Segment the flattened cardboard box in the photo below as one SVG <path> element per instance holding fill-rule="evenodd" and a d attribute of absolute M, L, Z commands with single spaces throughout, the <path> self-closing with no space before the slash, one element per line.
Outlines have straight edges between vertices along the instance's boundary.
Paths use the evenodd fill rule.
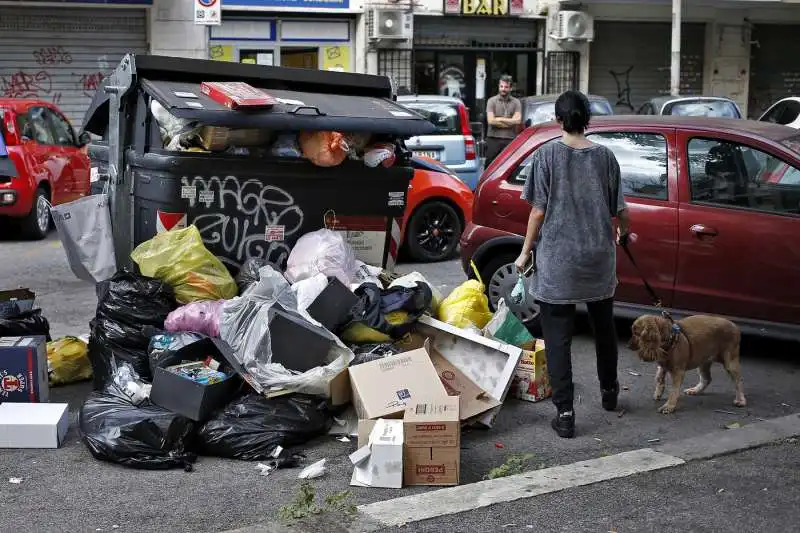
<path fill-rule="evenodd" d="M 404 447 L 404 471 L 403 480 L 405 486 L 418 485 L 455 485 L 459 484 L 460 460 L 460 446 L 450 447 L 418 448 Z"/>
<path fill-rule="evenodd" d="M 360 419 L 395 418 L 402 416 L 407 406 L 419 398 L 425 398 L 448 395 L 439 378 L 427 350 L 422 348 L 417 350 L 402 353 L 349 368 L 349 373 L 353 403 Z"/>
<path fill-rule="evenodd" d="M 446 396 L 429 400 L 423 399 L 409 405 L 404 413 L 404 439 L 406 447 L 415 448 L 448 447 L 460 447 L 460 420 L 459 416 L 460 398 L 453 396 Z"/>
<path fill-rule="evenodd" d="M 523 347 L 523 355 L 516 370 L 510 393 L 514 397 L 524 401 L 537 402 L 548 398 L 552 395 L 552 391 L 547 366 L 544 342 L 536 339 L 532 345 Z"/>
<path fill-rule="evenodd" d="M 501 402 L 494 399 L 446 359 L 436 349 L 431 349 L 431 360 L 442 382 L 450 396 L 458 396 L 460 400 L 460 419 L 464 421 L 469 420 L 501 405 Z"/>

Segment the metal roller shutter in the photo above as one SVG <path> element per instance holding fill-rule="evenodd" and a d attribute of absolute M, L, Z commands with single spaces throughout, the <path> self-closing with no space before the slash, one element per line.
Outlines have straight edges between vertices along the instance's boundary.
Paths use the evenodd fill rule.
<path fill-rule="evenodd" d="M 509 18 L 484 20 L 468 17 L 414 16 L 414 46 L 424 48 L 448 48 L 485 50 L 490 49 L 536 49 L 538 21 L 531 19 Z"/>
<path fill-rule="evenodd" d="M 124 54 L 129 52 L 142 53 L 147 52 L 147 39 L 146 10 L 123 9 L 55 8 L 12 8 L 4 6 L 0 10 L 0 97 L 38 98 L 56 103 L 79 131 L 84 113 L 90 102 L 91 97 L 101 80 L 114 69 Z"/>
<path fill-rule="evenodd" d="M 589 92 L 606 97 L 620 114 L 636 112 L 649 98 L 669 94 L 670 85 L 671 23 L 633 22 L 616 22 L 598 21 L 595 27 L 595 41 L 591 44 Z M 684 23 L 682 30 L 681 94 L 703 94 L 703 66 L 705 42 L 705 23 Z"/>
<path fill-rule="evenodd" d="M 751 35 L 751 54 L 748 113 L 751 118 L 758 118 L 771 105 L 781 98 L 800 95 L 800 54 L 796 53 L 798 48 L 798 35 L 800 35 L 800 25 L 755 25 Z"/>

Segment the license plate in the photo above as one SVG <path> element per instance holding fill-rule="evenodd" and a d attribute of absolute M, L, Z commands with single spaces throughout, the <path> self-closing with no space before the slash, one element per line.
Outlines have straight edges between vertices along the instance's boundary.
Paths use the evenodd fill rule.
<path fill-rule="evenodd" d="M 427 157 L 438 161 L 440 158 L 440 152 L 436 151 L 413 151 L 414 155 L 418 156 Z"/>

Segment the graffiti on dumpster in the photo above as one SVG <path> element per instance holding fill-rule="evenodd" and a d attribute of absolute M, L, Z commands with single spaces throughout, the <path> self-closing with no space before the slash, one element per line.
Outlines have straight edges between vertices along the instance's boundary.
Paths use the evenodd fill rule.
<path fill-rule="evenodd" d="M 285 242 L 267 240 L 264 235 L 270 228 L 283 227 L 283 239 L 288 239 L 298 232 L 303 225 L 304 215 L 291 194 L 273 185 L 266 185 L 259 179 L 240 179 L 235 176 L 185 177 L 180 181 L 184 190 L 196 190 L 197 194 L 188 198 L 190 208 L 203 209 L 203 213 L 193 217 L 192 223 L 197 227 L 206 245 L 218 254 L 224 254 L 223 261 L 237 268 L 247 259 L 261 258 L 278 265 L 285 264 L 291 249 Z"/>

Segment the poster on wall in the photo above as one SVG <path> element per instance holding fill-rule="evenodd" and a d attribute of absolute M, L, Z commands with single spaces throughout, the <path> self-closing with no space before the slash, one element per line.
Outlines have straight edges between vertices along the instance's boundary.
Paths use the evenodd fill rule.
<path fill-rule="evenodd" d="M 221 4 L 222 0 L 194 0 L 194 22 L 198 25 L 221 25 Z"/>
<path fill-rule="evenodd" d="M 349 72 L 350 70 L 349 46 L 343 46 L 337 45 L 335 46 L 325 46 L 322 50 L 322 70 L 345 72 Z"/>
<path fill-rule="evenodd" d="M 210 45 L 209 51 L 210 59 L 214 60 L 230 62 L 235 62 L 234 54 L 233 45 Z"/>

